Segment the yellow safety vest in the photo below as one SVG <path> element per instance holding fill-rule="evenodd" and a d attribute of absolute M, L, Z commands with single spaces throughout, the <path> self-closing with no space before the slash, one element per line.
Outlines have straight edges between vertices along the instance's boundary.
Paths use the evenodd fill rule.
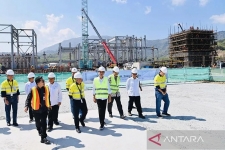
<path fill-rule="evenodd" d="M 7 79 L 3 81 L 1 85 L 1 91 L 4 92 L 5 91 L 6 92 L 6 96 L 9 96 L 17 94 L 17 92 L 19 89 L 18 82 L 16 80 L 8 81 Z"/>
<path fill-rule="evenodd" d="M 154 85 L 155 87 L 158 86 L 161 88 L 159 89 L 165 89 L 166 87 L 166 76 L 165 75 L 163 76 L 159 76 L 161 75 L 157 74 L 154 79 Z"/>
<path fill-rule="evenodd" d="M 39 110 L 41 104 L 40 103 L 40 97 L 38 92 L 37 87 L 33 87 L 32 90 L 32 95 L 31 106 L 33 110 Z M 48 109 L 50 107 L 50 104 L 49 93 L 50 95 L 48 86 L 43 87 L 45 88 L 45 96 L 44 94 L 45 99 L 43 100 L 45 100 L 45 104 Z"/>
<path fill-rule="evenodd" d="M 76 82 L 76 80 L 74 78 L 70 77 L 66 80 L 66 88 L 69 89 L 72 84 Z"/>
<path fill-rule="evenodd" d="M 84 84 L 82 81 L 80 85 L 79 85 L 75 83 L 72 84 L 69 89 L 69 95 L 73 97 L 74 100 L 81 100 L 81 98 L 85 98 L 84 89 Z"/>
<path fill-rule="evenodd" d="M 102 82 L 100 83 L 99 79 L 100 81 L 99 77 L 95 78 L 94 77 L 95 92 L 95 98 L 98 99 L 107 99 L 108 97 L 108 79 L 105 77 L 104 77 Z"/>
<path fill-rule="evenodd" d="M 111 80 L 110 85 L 111 92 L 114 94 L 119 91 L 120 78 L 121 77 L 117 76 L 117 80 L 116 82 L 115 77 L 113 74 L 109 76 L 110 80 Z"/>

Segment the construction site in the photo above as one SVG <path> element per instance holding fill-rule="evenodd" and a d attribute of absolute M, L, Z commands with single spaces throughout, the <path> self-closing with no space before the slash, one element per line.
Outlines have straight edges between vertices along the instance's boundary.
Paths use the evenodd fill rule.
<path fill-rule="evenodd" d="M 184 67 L 208 67 L 213 66 L 215 62 L 215 58 L 217 55 L 216 48 L 217 44 L 216 40 L 216 33 L 214 30 L 210 29 L 210 30 L 191 27 L 187 30 L 183 30 L 182 25 L 178 24 L 181 29 L 182 32 L 173 34 L 172 33 L 169 37 L 169 53 L 170 57 L 171 65 L 176 65 Z"/>

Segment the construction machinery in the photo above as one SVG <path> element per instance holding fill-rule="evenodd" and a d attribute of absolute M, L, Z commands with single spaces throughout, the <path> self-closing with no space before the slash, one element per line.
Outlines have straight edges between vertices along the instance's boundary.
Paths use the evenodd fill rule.
<path fill-rule="evenodd" d="M 88 15 L 85 11 L 83 7 L 82 10 L 83 13 L 86 17 L 90 23 L 96 33 L 99 38 L 101 43 L 103 46 L 105 50 L 108 54 L 112 62 L 109 67 L 113 67 L 117 65 L 117 61 L 115 57 L 114 56 L 106 43 L 101 36 L 91 20 Z"/>

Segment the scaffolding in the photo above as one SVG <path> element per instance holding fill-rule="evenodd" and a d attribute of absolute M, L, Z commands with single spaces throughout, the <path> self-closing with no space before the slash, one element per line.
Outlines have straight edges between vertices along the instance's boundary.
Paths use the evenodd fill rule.
<path fill-rule="evenodd" d="M 216 32 L 210 29 L 211 30 L 199 29 L 200 28 L 194 29 L 194 27 L 190 27 L 190 29 L 186 30 L 182 30 L 182 32 L 173 34 L 170 34 L 169 39 L 169 48 L 170 60 L 170 65 L 176 65 L 184 67 L 207 67 L 213 65 L 215 62 L 214 58 L 217 56 L 216 49 L 217 44 L 216 40 L 217 40 L 216 36 Z"/>
<path fill-rule="evenodd" d="M 0 35 L 7 34 L 11 35 L 9 37 L 10 40 L 7 39 L 7 36 L 3 36 L 5 41 L 0 41 L 0 43 L 10 44 L 10 49 L 11 49 L 10 53 L 2 54 L 0 56 L 0 63 L 7 68 L 16 69 L 32 68 L 30 67 L 32 66 L 37 67 L 37 36 L 34 30 L 32 29 L 17 29 L 12 25 L 4 24 L 0 24 Z M 3 48 L 2 52 L 6 51 Z"/>

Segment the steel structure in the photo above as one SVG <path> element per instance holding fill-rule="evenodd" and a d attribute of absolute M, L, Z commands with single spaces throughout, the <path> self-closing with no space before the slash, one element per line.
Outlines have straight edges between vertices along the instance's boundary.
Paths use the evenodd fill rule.
<path fill-rule="evenodd" d="M 5 63 L 3 64 L 6 65 L 7 68 L 16 69 L 21 69 L 29 67 L 32 65 L 35 67 L 37 66 L 37 36 L 34 30 L 32 29 L 17 29 L 12 25 L 4 24 L 0 24 L 0 35 L 5 34 L 9 34 L 10 36 L 10 40 L 2 41 L 0 41 L 0 43 L 6 43 L 10 44 L 10 48 L 11 50 L 10 55 L 8 54 L 4 55 L 3 53 L 0 57 L 1 63 Z M 16 50 L 16 51 L 14 50 L 15 48 Z M 2 50 L 3 52 L 5 51 L 3 50 Z M 8 38 L 3 38 L 6 39 Z"/>
<path fill-rule="evenodd" d="M 123 64 L 129 62 L 147 61 L 150 57 L 152 61 L 156 60 L 154 58 L 156 55 L 158 59 L 158 49 L 156 48 L 147 46 L 146 37 L 142 38 L 138 38 L 133 35 L 134 36 L 116 36 L 109 39 L 103 39 L 107 44 L 110 49 L 114 55 L 118 63 Z M 111 63 L 111 60 L 109 56 L 106 52 L 104 47 L 100 39 L 88 39 L 88 52 L 89 62 L 93 62 L 88 64 L 88 68 L 96 67 L 101 65 L 106 66 L 107 66 L 107 64 Z M 66 47 L 62 47 L 60 43 L 59 46 L 59 61 L 61 66 L 63 62 L 64 63 L 71 63 L 75 66 L 78 66 L 78 62 L 80 58 L 81 54 L 80 52 L 81 48 L 81 46 L 71 47 L 72 46 Z M 62 60 L 62 53 L 66 53 L 65 52 L 74 54 L 72 60 Z M 157 49 L 157 51 L 153 50 Z M 152 63 L 154 62 L 150 62 L 148 63 Z"/>
<path fill-rule="evenodd" d="M 191 27 L 187 30 L 181 30 L 183 31 L 179 33 L 171 34 L 169 37 L 169 50 L 171 62 L 171 65 L 179 65 L 185 67 L 206 67 L 211 66 L 214 62 L 214 57 L 217 55 L 216 50 L 217 43 L 216 40 L 216 32 L 211 29 L 202 29 Z"/>
<path fill-rule="evenodd" d="M 87 68 L 89 58 L 88 55 L 89 57 L 88 52 L 88 19 L 84 12 L 85 11 L 88 14 L 88 0 L 82 0 L 82 9 L 85 10 L 83 11 L 82 12 L 82 58 L 81 56 L 82 60 L 80 63 L 81 63 L 80 65 L 85 68 Z"/>

